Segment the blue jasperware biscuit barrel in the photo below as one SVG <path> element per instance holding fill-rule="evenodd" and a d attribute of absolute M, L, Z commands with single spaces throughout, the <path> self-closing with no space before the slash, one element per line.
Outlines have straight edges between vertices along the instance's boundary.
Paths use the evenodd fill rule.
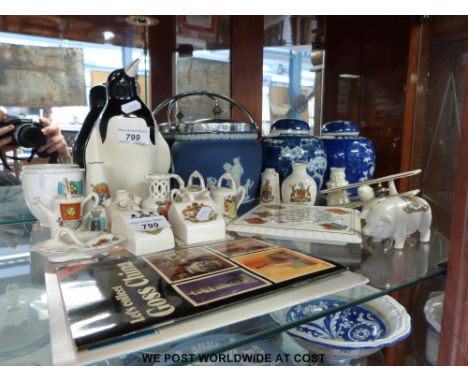
<path fill-rule="evenodd" d="M 204 119 L 191 122 L 179 122 L 174 132 L 174 141 L 171 150 L 174 172 L 182 177 L 186 183 L 193 170 L 198 170 L 203 176 L 208 188 L 215 186 L 220 176 L 226 172 L 231 174 L 237 186 L 244 186 L 247 195 L 237 213 L 241 214 L 246 212 L 253 207 L 261 174 L 262 158 L 261 146 L 258 140 L 257 125 L 248 111 L 235 101 L 221 94 L 201 91 L 180 94 L 164 102 L 157 108 L 154 114 L 158 113 L 164 106 L 168 106 L 168 119 L 170 119 L 172 105 L 182 98 L 190 96 L 206 96 L 214 100 L 215 104 L 213 111 L 215 115 L 213 119 Z M 215 100 L 217 98 L 228 102 L 239 108 L 248 118 L 250 122 L 239 122 L 217 118 L 215 111 L 219 106 Z"/>

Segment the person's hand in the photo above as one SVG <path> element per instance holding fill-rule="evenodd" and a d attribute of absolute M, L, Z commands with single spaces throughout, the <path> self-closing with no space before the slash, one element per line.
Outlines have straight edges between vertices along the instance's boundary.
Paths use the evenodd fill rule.
<path fill-rule="evenodd" d="M 45 145 L 39 147 L 38 150 L 40 152 L 45 152 L 49 154 L 53 152 L 57 151 L 60 162 L 65 163 L 71 163 L 71 156 L 68 149 L 66 141 L 64 137 L 57 126 L 50 124 L 49 120 L 45 118 L 40 118 L 40 121 L 46 125 L 41 131 L 47 136 L 47 141 Z"/>
<path fill-rule="evenodd" d="M 0 129 L 0 152 L 7 151 L 8 151 L 8 147 L 7 149 L 8 144 L 12 141 L 12 137 L 4 137 L 4 134 L 5 135 L 14 129 L 14 125 L 8 125 L 1 128 Z M 7 117 L 7 109 L 2 106 L 0 106 L 0 121 Z"/>
<path fill-rule="evenodd" d="M 12 141 L 12 137 L 8 136 L 9 137 L 4 137 L 4 135 L 8 133 L 14 129 L 14 127 L 13 125 L 10 125 L 0 128 L 0 151 L 9 151 L 6 148 L 11 141 Z"/>

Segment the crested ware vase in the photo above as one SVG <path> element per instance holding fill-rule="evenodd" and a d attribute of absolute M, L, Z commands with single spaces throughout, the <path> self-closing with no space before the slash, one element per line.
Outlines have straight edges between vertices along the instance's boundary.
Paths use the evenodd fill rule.
<path fill-rule="evenodd" d="M 284 203 L 315 204 L 317 193 L 317 187 L 315 181 L 307 172 L 307 163 L 292 163 L 292 172 L 283 182 L 281 187 L 282 201 Z"/>

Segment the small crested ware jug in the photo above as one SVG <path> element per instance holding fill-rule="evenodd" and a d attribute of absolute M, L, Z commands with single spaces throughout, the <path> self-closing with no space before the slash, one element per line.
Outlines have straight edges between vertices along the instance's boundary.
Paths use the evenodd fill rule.
<path fill-rule="evenodd" d="M 245 188 L 241 186 L 237 188 L 233 178 L 230 173 L 226 172 L 218 179 L 217 186 L 211 188 L 210 192 L 211 196 L 215 203 L 219 212 L 223 214 L 225 220 L 229 221 L 237 218 L 237 212 L 244 199 L 246 192 Z M 223 180 L 229 181 L 230 187 L 222 187 Z"/>
<path fill-rule="evenodd" d="M 164 207 L 170 203 L 171 191 L 171 179 L 175 179 L 178 184 L 178 189 L 184 189 L 185 184 L 182 178 L 176 174 L 169 174 L 156 173 L 152 174 L 146 174 L 145 177 L 149 185 L 149 194 L 147 198 L 143 200 L 142 205 L 143 208 L 163 212 Z"/>
<path fill-rule="evenodd" d="M 266 168 L 261 177 L 261 181 L 260 200 L 263 203 L 281 203 L 280 194 L 280 187 L 279 174 L 272 168 Z"/>

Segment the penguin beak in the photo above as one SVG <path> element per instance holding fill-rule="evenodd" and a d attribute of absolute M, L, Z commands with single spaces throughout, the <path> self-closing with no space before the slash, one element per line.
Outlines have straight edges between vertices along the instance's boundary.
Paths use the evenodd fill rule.
<path fill-rule="evenodd" d="M 128 65 L 124 70 L 126 74 L 127 75 L 132 78 L 133 78 L 136 76 L 138 68 L 140 62 L 140 58 L 137 58 Z"/>

